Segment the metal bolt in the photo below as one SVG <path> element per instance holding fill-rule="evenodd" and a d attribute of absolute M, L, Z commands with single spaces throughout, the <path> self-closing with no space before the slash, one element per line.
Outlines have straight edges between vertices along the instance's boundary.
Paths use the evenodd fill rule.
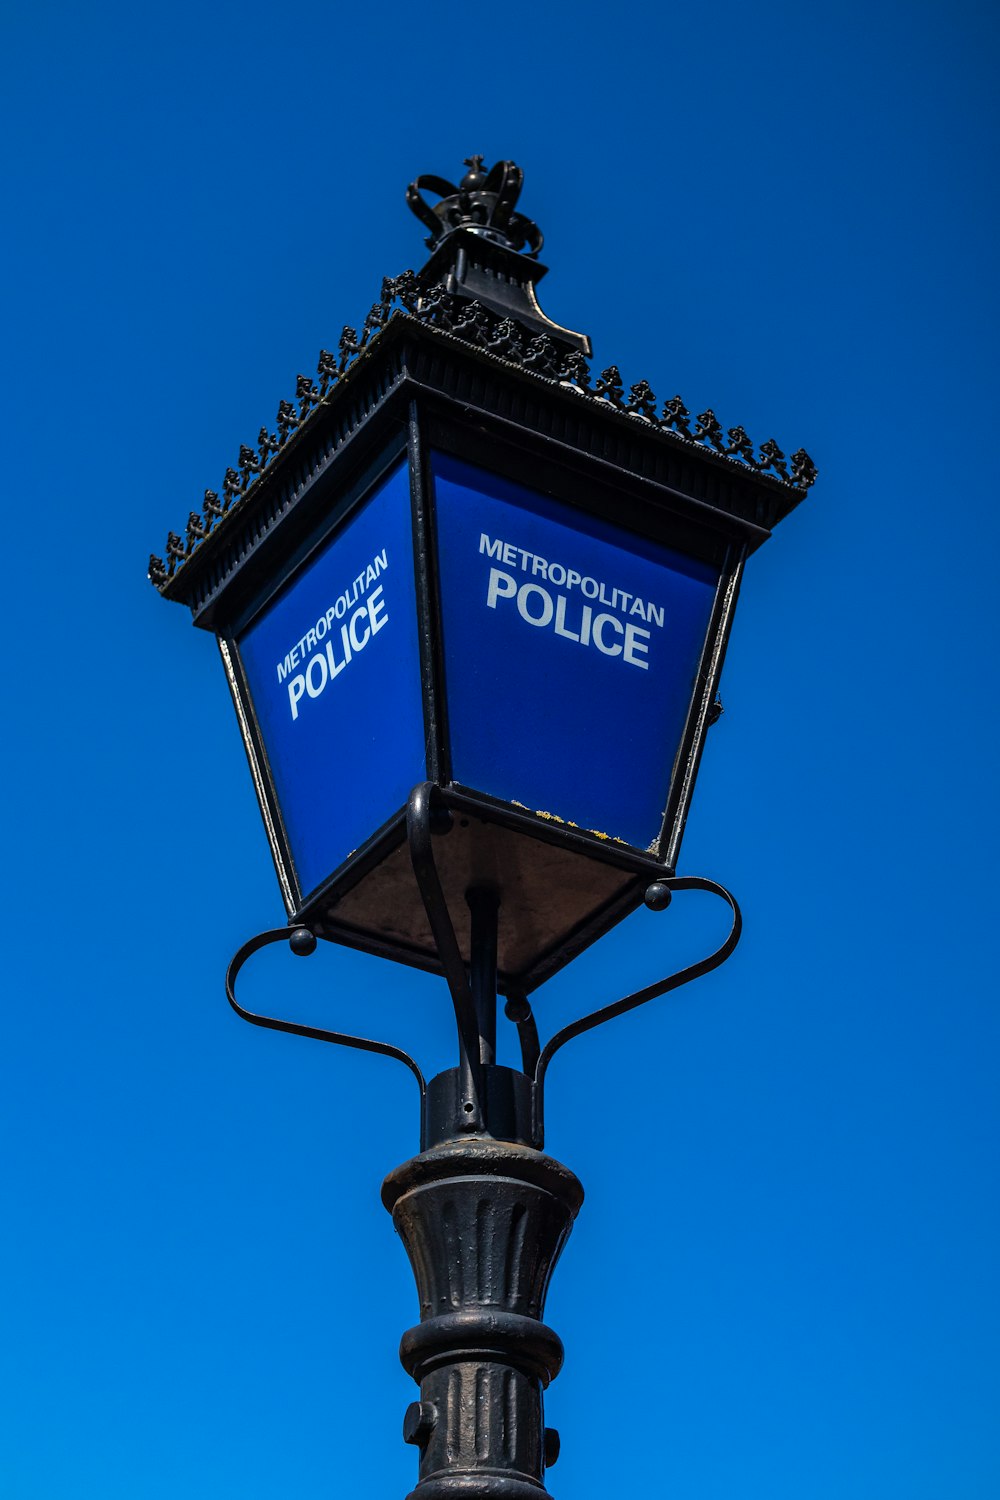
<path fill-rule="evenodd" d="M 544 1461 L 546 1469 L 554 1466 L 558 1459 L 561 1449 L 561 1440 L 558 1430 L 547 1426 L 544 1430 Z"/>
<path fill-rule="evenodd" d="M 454 820 L 453 814 L 448 807 L 438 803 L 431 806 L 429 820 L 432 834 L 439 836 L 450 832 L 453 826 Z"/>
<path fill-rule="evenodd" d="M 429 1440 L 437 1420 L 437 1409 L 432 1403 L 422 1402 L 413 1402 L 408 1406 L 403 1418 L 403 1439 L 406 1443 L 423 1448 Z"/>

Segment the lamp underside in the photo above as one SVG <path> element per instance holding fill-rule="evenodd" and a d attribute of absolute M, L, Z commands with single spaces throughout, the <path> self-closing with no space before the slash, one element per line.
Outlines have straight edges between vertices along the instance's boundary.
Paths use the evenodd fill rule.
<path fill-rule="evenodd" d="M 499 894 L 498 970 L 501 991 L 533 990 L 639 904 L 646 885 L 664 870 L 652 860 L 633 855 L 628 868 L 555 845 L 493 822 L 470 811 L 456 814 L 451 830 L 433 841 L 439 876 L 466 963 L 470 958 L 470 925 L 461 921 L 466 892 L 477 885 L 491 885 Z M 313 899 L 304 911 L 318 934 L 436 973 L 439 969 L 433 938 L 400 825 L 397 842 L 347 890 Z"/>

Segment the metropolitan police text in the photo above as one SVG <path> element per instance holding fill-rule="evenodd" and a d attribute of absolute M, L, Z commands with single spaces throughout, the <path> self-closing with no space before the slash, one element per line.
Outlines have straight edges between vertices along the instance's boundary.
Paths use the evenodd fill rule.
<path fill-rule="evenodd" d="M 482 533 L 479 546 L 480 553 L 530 575 L 531 580 L 542 578 L 549 587 L 533 581 L 519 583 L 512 573 L 491 566 L 487 592 L 487 606 L 493 609 L 510 599 L 525 623 L 540 628 L 551 628 L 559 637 L 596 649 L 610 657 L 620 657 L 624 663 L 647 671 L 651 631 L 633 622 L 632 616 L 663 629 L 665 617 L 664 608 L 622 589 L 611 586 L 563 565 Z M 583 597 L 578 608 L 569 596 L 575 589 Z M 599 612 L 587 599 L 609 607 Z M 625 620 L 608 610 L 619 611 Z"/>
<path fill-rule="evenodd" d="M 388 568 L 387 552 L 384 547 L 362 571 L 277 665 L 278 684 L 286 682 L 292 721 L 299 717 L 299 701 L 306 695 L 315 700 L 389 621 L 381 582 L 373 588 L 382 572 Z M 295 668 L 308 657 L 304 670 L 296 673 Z M 336 630 L 336 621 L 342 622 Z"/>

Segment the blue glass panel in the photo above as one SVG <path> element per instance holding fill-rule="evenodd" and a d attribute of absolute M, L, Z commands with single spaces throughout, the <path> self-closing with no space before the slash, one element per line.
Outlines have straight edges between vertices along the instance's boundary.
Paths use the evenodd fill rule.
<path fill-rule="evenodd" d="M 659 835 L 674 758 L 682 737 L 719 577 L 718 570 L 446 455 L 433 456 L 438 527 L 447 692 L 454 778 L 469 787 L 646 849 Z"/>
<path fill-rule="evenodd" d="M 292 578 L 238 642 L 302 892 L 307 895 L 404 804 L 412 786 L 426 777 L 408 476 L 405 466 L 394 471 L 373 496 Z"/>

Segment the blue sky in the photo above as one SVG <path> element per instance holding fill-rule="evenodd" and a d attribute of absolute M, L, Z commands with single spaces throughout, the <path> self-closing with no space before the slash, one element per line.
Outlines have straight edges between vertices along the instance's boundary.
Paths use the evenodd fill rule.
<path fill-rule="evenodd" d="M 596 361 L 816 458 L 819 484 L 750 565 L 680 868 L 724 881 L 743 902 L 746 937 L 729 965 L 677 997 L 568 1048 L 551 1070 L 548 1146 L 583 1178 L 588 1198 L 547 1309 L 568 1350 L 546 1412 L 564 1439 L 552 1493 L 587 1500 L 619 1491 L 707 1500 L 979 1500 L 1000 1490 L 996 1432 L 998 1319 L 995 691 L 996 18 L 987 4 L 611 6 L 538 4 L 525 14 L 454 6 L 329 7 L 56 5 L 8 6 L 0 52 L 6 231 L 2 239 L 6 720 L 5 1010 L 0 1106 L 4 1231 L 0 1241 L 0 1492 L 17 1500 L 402 1496 L 416 1473 L 398 1425 L 414 1389 L 396 1361 L 397 1338 L 417 1314 L 410 1272 L 377 1196 L 382 1175 L 417 1147 L 412 1085 L 393 1065 L 243 1028 L 225 1007 L 221 975 L 234 948 L 283 913 L 216 650 L 145 582 L 146 561 L 347 323 L 362 319 L 384 275 L 421 262 L 422 232 L 401 197 L 417 172 L 455 173 L 471 151 L 515 158 L 527 171 L 522 206 L 546 232 L 545 310 L 593 336 Z M 246 977 L 248 1002 L 396 1037 L 432 1069 L 450 1064 L 446 1005 L 436 981 L 331 949 L 306 964 L 269 952 Z M 662 916 L 638 915 L 538 997 L 543 1028 L 703 952 L 724 919 L 693 894 Z"/>

